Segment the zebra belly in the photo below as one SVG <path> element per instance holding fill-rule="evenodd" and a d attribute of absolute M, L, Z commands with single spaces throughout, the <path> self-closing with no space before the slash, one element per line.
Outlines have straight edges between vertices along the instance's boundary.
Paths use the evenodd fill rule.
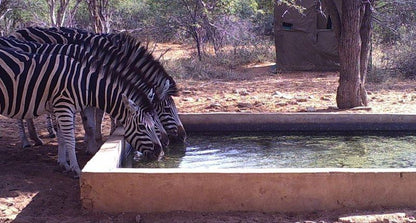
<path fill-rule="evenodd" d="M 35 93 L 19 93 L 14 89 L 6 86 L 2 80 L 0 80 L 0 114 L 10 118 L 21 119 L 35 118 L 36 117 L 51 111 L 47 98 L 42 97 L 37 99 L 35 94 L 42 95 L 48 95 L 40 89 Z M 11 94 L 10 89 L 13 89 Z"/>

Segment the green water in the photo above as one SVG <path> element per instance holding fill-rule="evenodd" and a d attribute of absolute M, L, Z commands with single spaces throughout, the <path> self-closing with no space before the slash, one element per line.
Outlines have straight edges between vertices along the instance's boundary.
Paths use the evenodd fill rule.
<path fill-rule="evenodd" d="M 285 135 L 273 133 L 265 134 L 233 134 L 215 135 L 211 134 L 197 135 L 191 135 L 187 140 L 186 146 L 172 146 L 166 150 L 164 160 L 152 162 L 144 162 L 131 157 L 132 167 L 143 168 L 196 168 L 215 169 L 238 168 L 328 168 L 332 167 L 341 168 L 405 168 L 416 167 L 416 134 L 394 133 L 383 134 L 375 133 L 365 134 L 357 133 L 344 134 L 331 133 L 322 133 L 310 135 L 301 134 Z"/>

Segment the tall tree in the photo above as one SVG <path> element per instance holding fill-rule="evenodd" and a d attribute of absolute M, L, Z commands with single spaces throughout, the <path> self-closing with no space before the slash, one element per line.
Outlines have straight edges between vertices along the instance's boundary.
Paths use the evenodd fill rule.
<path fill-rule="evenodd" d="M 71 27 L 75 27 L 76 23 L 75 15 L 76 15 L 78 8 L 80 4 L 83 0 L 76 0 L 76 1 L 73 7 L 70 9 L 68 17 L 66 24 L 67 26 Z"/>
<path fill-rule="evenodd" d="M 111 31 L 110 22 L 111 12 L 111 8 L 109 5 L 109 0 L 86 0 L 90 14 L 94 22 L 94 26 L 95 32 L 100 33 L 107 33 Z"/>
<path fill-rule="evenodd" d="M 338 42 L 340 61 L 340 76 L 336 99 L 338 108 L 344 109 L 368 105 L 367 95 L 365 87 L 370 48 L 370 43 L 372 28 L 371 22 L 372 14 L 372 6 L 375 0 L 343 0 L 341 12 L 337 9 L 335 0 L 323 0 L 328 10 L 331 17 Z"/>
<path fill-rule="evenodd" d="M 65 25 L 64 24 L 64 22 L 66 17 L 69 4 L 71 0 L 46 0 L 47 5 L 48 5 L 50 20 L 51 25 L 56 27 Z"/>

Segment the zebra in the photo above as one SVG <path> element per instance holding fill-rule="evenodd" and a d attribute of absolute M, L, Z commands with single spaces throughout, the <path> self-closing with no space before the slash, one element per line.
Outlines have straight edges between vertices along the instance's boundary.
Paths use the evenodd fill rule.
<path fill-rule="evenodd" d="M 77 44 L 41 44 L 33 42 L 22 41 L 14 38 L 10 38 L 2 37 L 0 40 L 0 46 L 13 48 L 29 52 L 42 53 L 50 53 L 63 54 L 77 58 L 81 58 L 85 57 L 86 52 Z M 94 112 L 92 108 L 87 108 L 83 110 L 84 115 L 82 115 L 86 138 L 87 146 L 87 151 L 93 154 L 98 150 L 98 144 L 94 136 L 95 123 L 91 120 L 95 119 L 87 117 L 94 117 Z M 161 123 L 160 124 L 159 118 L 155 118 L 156 121 L 157 131 L 164 146 L 168 144 L 167 134 L 164 130 Z M 94 44 L 99 44 L 100 37 L 96 36 L 98 37 L 94 40 L 89 41 Z M 110 44 L 105 42 L 104 42 L 104 44 Z M 148 94 L 152 92 L 147 91 Z M 102 114 L 100 118 L 101 120 Z"/>
<path fill-rule="evenodd" d="M 34 145 L 37 146 L 43 145 L 43 142 L 36 133 L 36 129 L 34 124 L 33 119 L 27 119 L 26 121 L 29 135 L 32 140 L 34 141 Z M 19 131 L 19 136 L 21 140 L 22 144 L 22 148 L 30 147 L 31 145 L 26 135 L 25 130 L 24 123 L 22 119 L 19 119 L 18 121 L 17 119 L 17 123 Z"/>
<path fill-rule="evenodd" d="M 17 50 L 20 50 L 33 53 L 55 53 L 72 54 L 70 55 L 76 58 L 80 58 L 82 53 L 80 52 L 80 48 L 72 49 L 64 45 L 59 45 L 51 46 L 53 45 L 40 44 L 33 42 L 22 41 L 14 38 L 0 37 L 0 47 L 6 47 L 13 48 Z M 87 118 L 82 119 L 86 133 L 87 151 L 93 155 L 98 149 L 98 144 L 96 139 L 92 136 L 94 133 L 94 127 L 90 127 L 94 124 L 90 122 L 89 123 Z M 25 119 L 28 124 L 28 131 L 31 138 L 35 141 L 35 145 L 42 145 L 43 143 L 39 138 L 34 127 L 33 120 L 31 119 Z M 31 146 L 30 145 L 25 134 L 23 122 L 19 120 L 17 122 L 20 136 L 23 148 Z M 47 116 L 47 121 L 48 129 L 50 137 L 54 134 L 53 130 L 53 126 L 50 115 L 49 113 Z M 86 108 L 82 113 L 89 113 L 90 108 Z"/>
<path fill-rule="evenodd" d="M 34 123 L 33 119 L 25 119 L 28 131 L 29 136 L 34 142 L 34 146 L 38 146 L 43 145 L 43 142 L 39 137 L 37 133 L 35 124 Z M 31 143 L 30 143 L 26 134 L 24 122 L 23 120 L 17 120 L 17 124 L 19 132 L 20 141 L 22 142 L 22 148 L 26 148 L 31 146 Z M 47 114 L 46 118 L 46 122 L 48 134 L 49 139 L 50 138 L 55 138 L 56 136 L 55 128 L 50 114 Z"/>
<path fill-rule="evenodd" d="M 141 46 L 138 52 L 144 58 L 139 61 L 138 67 L 145 77 L 143 77 L 143 81 L 154 87 L 156 91 L 156 95 L 158 99 L 154 106 L 161 122 L 169 136 L 171 141 L 175 141 L 184 142 L 186 137 L 186 133 L 182 123 L 181 123 L 176 106 L 171 96 L 177 96 L 168 89 L 171 88 L 176 88 L 175 83 L 163 68 L 159 62 L 149 53 L 145 47 Z M 116 34 L 97 34 L 88 32 L 80 29 L 60 27 L 61 28 L 50 28 L 29 27 L 16 31 L 13 37 L 26 40 L 47 43 L 57 43 L 86 42 L 94 36 L 100 36 L 110 40 L 114 44 L 120 44 L 123 38 Z"/>
<path fill-rule="evenodd" d="M 75 143 L 73 118 L 76 111 L 80 111 L 88 106 L 96 107 L 103 110 L 122 123 L 125 129 L 125 139 L 148 159 L 159 159 L 163 154 L 162 146 L 156 134 L 152 115 L 153 107 L 146 95 L 127 80 L 132 76 L 131 67 L 126 60 L 120 60 L 125 52 L 117 51 L 113 52 L 106 47 L 102 48 L 86 45 L 92 53 L 93 60 L 87 57 L 81 60 L 77 60 L 71 57 L 61 54 L 35 54 L 8 48 L 0 48 L 0 114 L 13 118 L 23 119 L 36 117 L 46 112 L 53 112 L 56 116 L 59 127 L 58 138 L 62 149 L 58 148 L 58 163 L 67 170 L 75 172 L 75 176 L 79 176 L 80 171 L 75 152 Z M 117 70 L 112 67 L 113 62 L 125 68 Z M 141 59 L 136 57 L 131 59 L 137 61 Z M 67 162 L 67 155 L 69 159 L 69 166 Z"/>

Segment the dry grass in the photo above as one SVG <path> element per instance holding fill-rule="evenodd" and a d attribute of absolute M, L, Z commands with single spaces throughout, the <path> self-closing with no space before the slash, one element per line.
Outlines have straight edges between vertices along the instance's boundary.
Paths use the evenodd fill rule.
<path fill-rule="evenodd" d="M 274 44 L 269 41 L 261 41 L 255 46 L 229 46 L 221 48 L 215 53 L 211 46 L 206 48 L 201 61 L 199 61 L 195 49 L 191 47 L 172 44 L 160 44 L 157 50 L 154 52 L 157 57 L 165 52 L 167 48 L 173 49 L 167 52 L 161 59 L 162 62 L 167 71 L 174 77 L 179 78 L 207 80 L 214 79 L 238 79 L 241 74 L 238 68 L 248 64 L 268 62 L 274 61 L 275 55 L 275 51 Z"/>

